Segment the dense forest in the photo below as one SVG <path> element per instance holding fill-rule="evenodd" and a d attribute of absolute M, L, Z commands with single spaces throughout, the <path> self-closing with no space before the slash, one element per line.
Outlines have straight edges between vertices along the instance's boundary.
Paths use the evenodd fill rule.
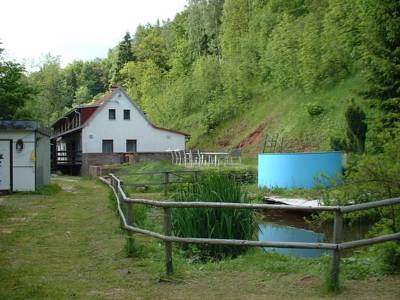
<path fill-rule="evenodd" d="M 172 20 L 139 26 L 134 34 L 126 33 L 120 43 L 110 50 L 107 58 L 88 61 L 74 61 L 62 69 L 59 58 L 47 55 L 37 71 L 26 73 L 20 64 L 1 59 L 1 118 L 31 118 L 40 120 L 47 126 L 72 107 L 89 102 L 105 93 L 111 85 L 122 85 L 155 123 L 188 131 L 192 134 L 191 145 L 213 148 L 246 147 L 258 151 L 264 134 L 279 135 L 286 140 L 285 148 L 289 150 L 338 148 L 364 150 L 366 139 L 367 149 L 377 150 L 376 132 L 382 132 L 381 128 L 394 128 L 400 113 L 400 71 L 399 67 L 400 21 L 400 2 L 388 0 L 318 0 L 189 0 L 185 9 Z M 346 130 L 352 115 L 360 124 L 358 129 Z"/>

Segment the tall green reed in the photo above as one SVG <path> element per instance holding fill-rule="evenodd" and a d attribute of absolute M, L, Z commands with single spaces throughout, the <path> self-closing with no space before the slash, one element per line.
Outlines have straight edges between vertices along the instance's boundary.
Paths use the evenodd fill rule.
<path fill-rule="evenodd" d="M 243 239 L 252 239 L 257 231 L 258 227 L 256 220 L 254 211 L 245 209 L 196 208 L 186 208 L 188 209 L 177 208 L 172 211 L 173 216 L 172 221 L 174 235 L 182 237 L 208 238 Z M 181 201 L 225 202 L 244 203 L 248 202 L 247 194 L 243 192 L 240 185 L 231 177 L 224 175 L 210 174 L 201 178 L 199 182 L 181 187 L 174 196 L 174 200 Z M 199 245 L 192 246 L 182 245 L 187 254 L 195 253 L 202 259 L 210 258 L 219 259 L 226 257 L 234 257 L 246 251 L 247 247 L 241 246 L 207 245 Z"/>

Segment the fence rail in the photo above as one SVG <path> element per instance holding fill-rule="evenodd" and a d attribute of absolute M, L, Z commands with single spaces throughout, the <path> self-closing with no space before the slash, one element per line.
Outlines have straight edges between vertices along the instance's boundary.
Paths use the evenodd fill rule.
<path fill-rule="evenodd" d="M 163 240 L 165 244 L 166 273 L 169 274 L 173 272 L 172 256 L 172 243 L 214 244 L 238 246 L 261 247 L 288 248 L 315 249 L 323 249 L 333 251 L 330 276 L 333 284 L 337 285 L 339 278 L 340 262 L 341 250 L 364 246 L 396 240 L 400 240 L 400 232 L 380 236 L 368 239 L 358 240 L 347 242 L 342 242 L 343 222 L 343 215 L 349 213 L 367 209 L 400 204 L 400 198 L 395 198 L 347 206 L 327 206 L 311 207 L 265 204 L 233 203 L 207 202 L 183 202 L 159 201 L 144 199 L 134 199 L 127 197 L 123 189 L 123 183 L 115 175 L 110 174 L 110 182 L 104 178 L 99 178 L 105 183 L 111 187 L 117 199 L 117 205 L 122 227 L 130 233 L 137 233 Z M 172 236 L 172 221 L 171 208 L 201 208 L 216 208 L 255 209 L 267 209 L 301 211 L 326 211 L 335 213 L 333 239 L 333 243 L 280 242 L 271 242 L 247 240 L 223 239 L 181 237 Z M 163 234 L 147 230 L 134 226 L 134 219 L 132 205 L 143 204 L 163 208 L 164 210 Z M 121 206 L 124 202 L 128 207 L 128 221 Z"/>
<path fill-rule="evenodd" d="M 204 172 L 199 170 L 172 170 L 168 171 L 156 171 L 144 172 L 126 173 L 130 176 L 149 176 L 160 175 L 160 181 L 146 181 L 135 183 L 131 183 L 125 184 L 125 187 L 131 187 L 154 186 L 163 186 L 165 195 L 168 194 L 169 187 L 173 184 L 191 183 L 198 181 Z M 243 183 L 244 182 L 255 182 L 257 173 L 249 170 L 247 171 L 238 171 L 230 172 L 229 175 L 237 182 Z M 125 175 L 124 173 L 119 175 Z"/>

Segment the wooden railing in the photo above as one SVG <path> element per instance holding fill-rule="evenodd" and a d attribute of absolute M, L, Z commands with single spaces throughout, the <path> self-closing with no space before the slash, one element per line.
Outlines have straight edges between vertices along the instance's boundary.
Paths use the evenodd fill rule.
<path fill-rule="evenodd" d="M 164 190 L 164 194 L 167 195 L 170 187 L 173 184 L 177 184 L 197 182 L 204 172 L 205 171 L 193 170 L 177 170 L 175 171 L 171 170 L 169 171 L 159 171 L 149 172 L 131 173 L 127 173 L 127 175 L 132 176 L 138 176 L 142 177 L 147 176 L 152 177 L 155 175 L 159 175 L 159 180 L 150 181 L 143 181 L 135 183 L 125 183 L 125 187 L 132 187 L 155 186 L 163 186 Z M 250 182 L 255 183 L 257 175 L 255 172 L 248 171 L 244 172 L 240 171 L 228 173 L 236 182 L 244 183 L 242 182 Z"/>
<path fill-rule="evenodd" d="M 400 240 L 400 232 L 367 239 L 346 242 L 342 242 L 343 224 L 343 215 L 347 213 L 357 212 L 362 210 L 400 204 L 400 198 L 396 198 L 366 203 L 347 206 L 326 206 L 310 207 L 267 204 L 236 203 L 216 202 L 185 202 L 159 201 L 144 199 L 134 199 L 127 197 L 124 191 L 122 182 L 114 175 L 110 174 L 110 182 L 103 178 L 99 178 L 111 187 L 117 199 L 117 206 L 121 223 L 121 227 L 132 233 L 137 233 L 163 240 L 165 245 L 165 257 L 166 273 L 170 275 L 173 271 L 172 254 L 172 243 L 212 244 L 238 246 L 261 247 L 288 248 L 313 249 L 321 249 L 330 250 L 333 252 L 330 272 L 332 283 L 337 285 L 339 280 L 340 260 L 341 253 L 344 249 L 348 249 L 396 240 Z M 265 209 L 316 212 L 328 211 L 327 212 L 335 213 L 333 239 L 333 243 L 284 242 L 274 242 L 247 240 L 225 239 L 181 237 L 172 236 L 172 223 L 171 208 L 227 208 L 261 210 Z M 163 208 L 164 211 L 163 234 L 143 229 L 135 226 L 132 206 L 135 204 L 143 204 Z M 122 208 L 124 202 L 127 206 L 127 216 L 126 218 Z"/>
<path fill-rule="evenodd" d="M 55 151 L 53 159 L 56 164 L 81 164 L 82 162 L 82 152 L 80 151 Z"/>

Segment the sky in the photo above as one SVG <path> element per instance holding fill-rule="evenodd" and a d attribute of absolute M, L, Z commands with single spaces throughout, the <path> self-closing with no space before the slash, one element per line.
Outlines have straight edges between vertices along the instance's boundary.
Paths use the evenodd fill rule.
<path fill-rule="evenodd" d="M 139 24 L 154 23 L 159 20 L 173 19 L 176 14 L 184 9 L 187 0 L 54 0 L 0 0 L 0 36 L 1 48 L 4 48 L 6 57 L 32 66 L 40 62 L 40 58 L 47 53 L 60 56 L 62 67 L 74 60 L 88 60 L 98 57 L 105 58 L 109 49 L 117 45 L 127 31 L 133 34 Z"/>

